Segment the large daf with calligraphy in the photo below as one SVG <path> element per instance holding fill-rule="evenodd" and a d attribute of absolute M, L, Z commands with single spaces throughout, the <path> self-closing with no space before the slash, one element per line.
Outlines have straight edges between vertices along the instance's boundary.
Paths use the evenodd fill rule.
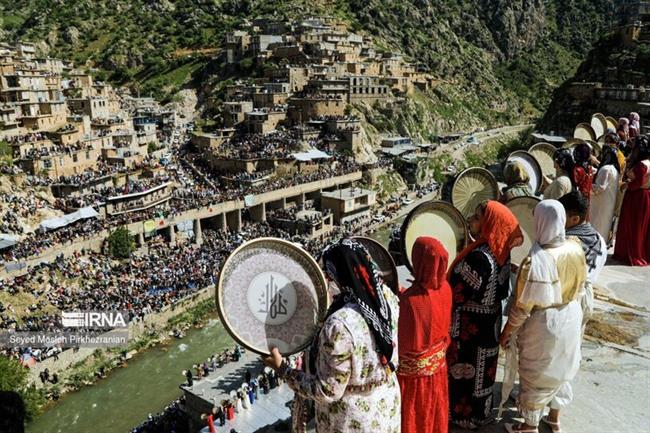
<path fill-rule="evenodd" d="M 243 244 L 233 252 L 225 262 L 216 292 L 217 307 L 224 326 L 234 339 L 251 351 L 261 354 L 268 354 L 271 348 L 276 347 L 284 354 L 298 353 L 308 345 L 319 327 L 327 307 L 327 287 L 323 274 L 315 260 L 305 251 L 291 242 L 274 238 L 261 238 Z"/>

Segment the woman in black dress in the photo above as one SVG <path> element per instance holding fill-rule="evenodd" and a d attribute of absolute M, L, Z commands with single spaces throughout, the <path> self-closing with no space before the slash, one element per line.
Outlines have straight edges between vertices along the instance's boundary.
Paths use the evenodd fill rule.
<path fill-rule="evenodd" d="M 453 293 L 452 319 L 450 332 L 452 341 L 447 352 L 449 374 L 450 421 L 466 429 L 478 428 L 492 419 L 492 397 L 497 367 L 502 310 L 501 301 L 508 296 L 510 271 L 510 250 L 524 241 L 517 219 L 507 207 L 495 201 L 487 201 L 478 206 L 476 212 L 469 222 L 471 230 L 476 240 L 463 250 L 450 267 L 448 277 Z"/>

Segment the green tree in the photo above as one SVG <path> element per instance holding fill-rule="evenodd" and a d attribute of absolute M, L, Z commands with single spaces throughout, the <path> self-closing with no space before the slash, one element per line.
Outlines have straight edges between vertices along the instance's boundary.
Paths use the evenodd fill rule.
<path fill-rule="evenodd" d="M 133 236 L 131 235 L 126 227 L 121 227 L 110 233 L 108 237 L 109 253 L 115 258 L 129 258 L 131 254 L 135 249 L 135 241 Z"/>
<path fill-rule="evenodd" d="M 28 370 L 20 364 L 17 360 L 0 355 L 0 391 L 14 391 L 18 393 L 25 404 L 26 417 L 29 421 L 40 412 L 40 407 L 45 403 L 45 399 L 43 391 L 36 388 L 35 385 L 28 383 Z"/>
<path fill-rule="evenodd" d="M 154 152 L 158 149 L 158 147 L 155 142 L 150 142 L 149 144 L 148 142 L 147 148 L 148 154 L 150 154 Z"/>
<path fill-rule="evenodd" d="M 0 165 L 4 164 L 8 165 L 12 165 L 13 161 L 11 148 L 8 142 L 1 140 L 0 143 Z M 1 121 L 0 124 L 2 123 Z"/>

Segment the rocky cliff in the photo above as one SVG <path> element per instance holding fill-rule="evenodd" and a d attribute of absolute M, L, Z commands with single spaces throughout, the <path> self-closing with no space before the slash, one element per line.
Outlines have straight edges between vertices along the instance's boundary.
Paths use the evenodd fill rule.
<path fill-rule="evenodd" d="M 578 68 L 575 75 L 560 86 L 554 93 L 553 98 L 545 114 L 538 124 L 540 130 L 566 134 L 570 134 L 579 122 L 588 122 L 593 113 L 600 112 L 606 115 L 615 117 L 626 116 L 632 111 L 640 112 L 646 118 L 650 113 L 650 107 L 643 105 L 650 101 L 650 95 L 640 91 L 650 85 L 650 43 L 644 42 L 629 43 L 617 32 L 611 32 L 598 41 L 585 60 Z"/>

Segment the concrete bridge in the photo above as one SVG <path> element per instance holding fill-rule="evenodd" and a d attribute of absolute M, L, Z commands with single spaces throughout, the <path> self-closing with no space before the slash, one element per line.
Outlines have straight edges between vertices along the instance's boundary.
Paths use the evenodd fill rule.
<path fill-rule="evenodd" d="M 128 229 L 136 238 L 137 244 L 142 247 L 145 243 L 144 234 L 153 230 L 164 232 L 171 243 L 175 243 L 179 224 L 192 222 L 196 244 L 202 243 L 202 228 L 209 228 L 224 230 L 240 230 L 242 226 L 242 211 L 248 209 L 251 220 L 258 222 L 266 221 L 266 210 L 282 209 L 294 204 L 299 206 L 307 200 L 319 199 L 323 191 L 330 191 L 340 188 L 345 188 L 362 179 L 362 171 L 356 171 L 351 173 L 258 194 L 246 196 L 243 200 L 232 200 L 213 204 L 181 212 L 165 218 L 155 218 L 151 220 L 134 222 L 126 225 Z M 31 267 L 43 262 L 53 261 L 56 256 L 60 255 L 69 256 L 82 249 L 98 251 L 101 247 L 103 240 L 109 235 L 109 230 L 103 230 L 91 236 L 74 239 L 46 250 L 37 256 L 33 256 L 21 261 L 21 268 L 9 271 L 4 268 L 0 269 L 0 276 L 20 275 L 28 271 Z"/>

